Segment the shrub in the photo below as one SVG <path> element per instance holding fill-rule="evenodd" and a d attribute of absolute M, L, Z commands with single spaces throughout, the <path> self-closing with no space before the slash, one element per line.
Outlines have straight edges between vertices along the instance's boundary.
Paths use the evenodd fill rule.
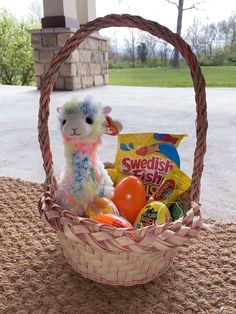
<path fill-rule="evenodd" d="M 114 61 L 110 59 L 108 62 L 108 65 L 109 69 L 119 69 L 132 68 L 132 62 L 128 61 Z M 137 64 L 139 62 L 135 61 L 135 67 L 138 67 Z"/>
<path fill-rule="evenodd" d="M 22 21 L 18 21 L 14 16 L 4 10 L 0 12 L 0 83 L 4 84 L 13 85 L 32 85 L 34 82 L 34 77 L 33 58 L 32 54 L 30 34 L 27 33 L 27 28 L 29 28 L 29 25 Z"/>
<path fill-rule="evenodd" d="M 212 65 L 212 61 L 209 57 L 205 56 L 199 56 L 198 59 L 200 66 L 210 66 Z"/>
<path fill-rule="evenodd" d="M 230 65 L 236 65 L 236 52 L 230 52 L 226 54 L 226 58 Z"/>
<path fill-rule="evenodd" d="M 159 57 L 149 57 L 147 60 L 147 67 L 152 67 L 150 68 L 154 67 L 157 67 L 162 65 L 161 61 Z"/>

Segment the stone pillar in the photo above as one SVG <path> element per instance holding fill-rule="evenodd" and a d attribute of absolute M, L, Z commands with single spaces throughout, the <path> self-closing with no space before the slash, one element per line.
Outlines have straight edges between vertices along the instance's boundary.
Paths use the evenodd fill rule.
<path fill-rule="evenodd" d="M 54 87 L 55 90 L 75 90 L 95 86 L 103 85 L 108 83 L 108 49 L 107 40 L 102 37 L 98 34 L 91 36 L 84 41 L 79 48 L 75 50 L 69 58 L 68 58 L 60 69 L 58 78 Z M 34 64 L 37 87 L 39 90 L 41 87 L 43 78 L 48 68 L 49 63 L 58 50 L 60 48 L 65 44 L 66 40 L 72 36 L 76 30 L 71 28 L 47 28 L 49 29 L 31 30 L 32 46 L 34 50 L 34 54 L 35 66 Z"/>
<path fill-rule="evenodd" d="M 34 48 L 35 73 L 38 90 L 41 88 L 43 78 L 48 68 L 49 63 L 56 53 L 74 33 L 79 27 L 79 23 L 84 24 L 96 17 L 96 13 L 95 0 L 43 0 L 44 8 L 44 17 L 42 23 L 43 28 L 40 30 L 30 30 L 33 50 Z M 82 88 L 107 84 L 108 80 L 108 48 L 107 41 L 98 34 L 91 36 L 81 44 L 79 48 L 75 50 L 61 68 L 59 74 L 58 78 L 54 87 L 55 90 L 74 90 Z"/>

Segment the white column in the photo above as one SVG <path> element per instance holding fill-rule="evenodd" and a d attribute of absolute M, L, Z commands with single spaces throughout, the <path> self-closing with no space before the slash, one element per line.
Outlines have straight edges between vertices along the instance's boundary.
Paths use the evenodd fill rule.
<path fill-rule="evenodd" d="M 47 0 L 43 0 L 43 5 L 44 17 L 53 16 L 59 16 L 64 15 L 63 6 L 63 0 L 57 0 L 51 1 Z"/>
<path fill-rule="evenodd" d="M 77 17 L 81 25 L 88 23 L 87 22 L 92 20 L 96 18 L 96 1 L 94 0 L 76 0 L 77 6 Z"/>
<path fill-rule="evenodd" d="M 65 16 L 70 18 L 77 19 L 77 7 L 76 0 L 43 0 L 44 14 L 45 17 L 52 16 Z"/>
<path fill-rule="evenodd" d="M 77 1 L 75 0 L 43 0 L 44 16 L 42 20 L 42 26 L 47 28 L 47 27 L 51 28 L 56 27 L 72 27 L 77 28 L 79 27 L 79 23 L 77 15 Z"/>
<path fill-rule="evenodd" d="M 76 11 L 77 7 L 76 0 L 72 0 L 68 1 L 69 0 L 63 0 L 64 12 L 65 16 L 75 19 L 78 19 L 77 14 L 77 9 Z"/>
<path fill-rule="evenodd" d="M 71 18 L 78 19 L 81 24 L 84 24 L 96 18 L 96 1 L 94 0 L 43 0 L 44 16 L 44 17 L 53 16 L 65 16 Z"/>

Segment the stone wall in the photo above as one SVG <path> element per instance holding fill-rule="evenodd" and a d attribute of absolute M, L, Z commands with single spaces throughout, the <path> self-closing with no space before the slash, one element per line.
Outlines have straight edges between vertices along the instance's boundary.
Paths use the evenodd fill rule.
<path fill-rule="evenodd" d="M 73 52 L 60 69 L 58 78 L 54 87 L 55 90 L 75 90 L 94 86 L 103 85 L 108 83 L 108 48 L 107 41 L 99 35 L 93 35 L 88 38 Z M 74 33 L 76 30 L 69 28 L 50 28 L 52 29 L 32 30 L 30 31 L 31 35 L 31 41 L 34 52 L 34 66 L 37 86 L 40 90 L 43 78 L 48 68 L 48 64 L 56 53 Z"/>

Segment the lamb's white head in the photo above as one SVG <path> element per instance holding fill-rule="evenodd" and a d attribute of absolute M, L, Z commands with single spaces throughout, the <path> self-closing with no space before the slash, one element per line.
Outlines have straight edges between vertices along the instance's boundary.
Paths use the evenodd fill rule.
<path fill-rule="evenodd" d="M 64 104 L 65 105 L 61 108 L 56 109 L 59 113 L 59 118 L 62 134 L 65 139 L 69 139 L 82 142 L 95 142 L 99 140 L 101 136 L 105 131 L 105 125 L 106 115 L 111 111 L 111 107 L 102 107 L 101 104 L 95 101 L 91 97 L 87 96 L 84 100 L 73 100 Z"/>

